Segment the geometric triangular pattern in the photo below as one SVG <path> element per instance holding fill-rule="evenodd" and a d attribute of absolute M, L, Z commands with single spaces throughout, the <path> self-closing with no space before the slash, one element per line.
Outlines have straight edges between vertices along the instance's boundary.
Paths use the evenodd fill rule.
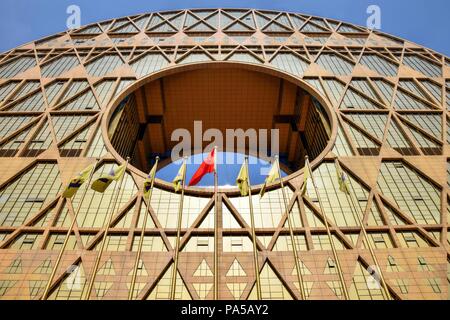
<path fill-rule="evenodd" d="M 15 226 L 22 225 L 31 215 L 36 213 L 47 202 L 54 199 L 61 189 L 61 185 L 58 168 L 56 164 L 46 163 L 38 163 L 32 167 L 6 186 L 0 192 L 0 196 L 4 198 L 7 194 L 9 200 L 16 199 L 16 201 L 12 202 L 3 203 L 0 207 L 2 213 L 1 215 L 0 224 L 4 226 Z M 38 188 L 35 187 L 41 176 L 46 176 L 46 182 Z M 23 206 L 23 203 L 27 203 L 27 206 Z"/>
<path fill-rule="evenodd" d="M 380 75 L 389 76 L 396 76 L 398 71 L 398 66 L 394 63 L 387 59 L 376 54 L 366 54 L 362 56 L 360 63 L 364 66 L 376 72 Z"/>
<path fill-rule="evenodd" d="M 327 208 L 326 214 L 328 219 L 339 226 L 357 226 L 358 224 L 353 212 L 352 205 L 349 198 L 344 193 L 339 191 L 339 185 L 336 176 L 336 169 L 334 163 L 325 162 L 313 171 L 314 178 L 322 182 L 318 186 L 318 196 L 315 192 L 314 188 L 309 183 L 307 186 L 307 194 L 315 202 L 321 201 L 323 206 Z M 351 190 L 359 201 L 358 214 L 362 214 L 365 209 L 365 204 L 360 200 L 367 201 L 368 194 L 367 190 L 363 187 L 355 180 L 349 177 Z M 340 206 L 335 201 L 331 201 L 331 194 L 338 199 Z"/>
<path fill-rule="evenodd" d="M 35 274 L 50 274 L 52 270 L 52 262 L 50 259 L 46 259 L 32 272 Z"/>
<path fill-rule="evenodd" d="M 246 276 L 247 275 L 246 273 L 237 259 L 234 259 L 233 263 L 231 265 L 226 274 L 227 277 Z"/>
<path fill-rule="evenodd" d="M 234 298 L 236 300 L 240 300 L 245 289 L 247 285 L 247 283 L 228 283 L 226 284 L 228 288 L 228 289 Z"/>
<path fill-rule="evenodd" d="M 158 142 L 170 122 L 165 114 L 179 93 L 199 90 L 196 81 L 171 86 L 167 79 L 202 71 L 213 81 L 218 69 L 238 69 L 267 79 L 266 87 L 252 81 L 248 89 L 228 92 L 219 105 L 243 97 L 251 103 L 258 99 L 253 117 L 234 117 L 243 123 L 264 118 L 263 105 L 271 103 L 274 115 L 264 125 L 248 126 L 280 128 L 280 137 L 288 141 L 279 150 L 283 165 L 301 162 L 306 154 L 310 157 L 319 194 L 309 180 L 306 196 L 300 193 L 304 170 L 286 170 L 287 200 L 292 209 L 290 230 L 281 189 L 274 184 L 261 200 L 258 185 L 252 191 L 253 214 L 264 299 L 343 299 L 345 293 L 333 264 L 332 250 L 323 219 L 328 221 L 351 298 L 384 298 L 367 272 L 373 262 L 367 249 L 373 245 L 394 299 L 447 298 L 450 271 L 447 253 L 449 212 L 449 183 L 450 102 L 449 57 L 399 38 L 338 21 L 294 13 L 246 9 L 188 9 L 143 14 L 96 23 L 39 40 L 0 54 L 0 251 L 1 299 L 40 299 L 74 215 L 78 214 L 50 291 L 51 299 L 82 299 L 86 280 L 90 279 L 104 224 L 111 217 L 105 250 L 100 261 L 91 299 L 128 299 L 136 261 L 138 270 L 132 298 L 169 299 L 180 195 L 157 179 L 149 209 L 143 200 L 141 163 L 160 155 L 165 166 L 170 148 Z M 256 299 L 251 230 L 251 215 L 247 197 L 240 197 L 235 188 L 219 188 L 218 203 L 214 203 L 212 188 L 203 190 L 189 188 L 185 194 L 181 230 L 181 251 L 178 265 L 176 298 L 211 299 L 217 289 L 220 298 Z M 113 108 L 121 108 L 119 99 L 139 90 L 140 97 L 127 100 L 139 106 L 137 112 L 122 120 L 139 119 L 122 143 L 136 142 L 147 149 L 144 157 L 137 157 L 134 149 L 120 151 L 121 161 L 129 154 L 133 159 L 118 194 L 112 194 L 117 182 L 103 193 L 94 192 L 87 182 L 71 200 L 61 198 L 62 185 L 85 165 L 100 157 L 95 179 L 119 163 L 106 129 Z M 312 104 L 323 106 L 330 121 L 329 137 L 315 134 L 316 121 L 305 121 L 305 107 L 309 102 L 304 90 L 313 95 Z M 352 199 L 369 235 L 367 243 L 348 197 L 340 191 L 334 164 L 336 156 L 349 177 Z M 185 100 L 182 104 L 191 117 L 203 118 Z M 214 241 L 219 244 L 218 268 L 213 268 Z M 321 155 L 310 140 L 321 141 L 327 149 Z M 204 101 L 211 118 L 217 117 L 213 104 Z M 228 127 L 232 112 L 217 118 Z M 214 269 L 219 273 L 218 289 L 213 285 Z M 221 87 L 215 87 L 210 94 L 219 96 Z M 297 250 L 300 260 L 294 263 L 293 248 Z M 135 256 L 142 241 L 141 258 Z M 289 241 L 291 230 L 297 247 Z M 232 183 L 237 172 L 226 178 Z M 142 229 L 145 215 L 148 224 Z"/>
<path fill-rule="evenodd" d="M 382 140 L 388 117 L 387 114 L 370 114 L 362 113 L 360 114 L 356 113 L 352 113 L 347 115 L 348 118 L 368 132 L 372 137 L 377 139 Z"/>
<path fill-rule="evenodd" d="M 303 276 L 304 275 L 309 275 L 313 274 L 311 272 L 306 266 L 303 262 L 304 261 L 299 260 L 299 264 L 300 270 Z M 297 269 L 294 265 L 293 271 L 292 269 L 291 275 L 297 275 Z"/>
<path fill-rule="evenodd" d="M 397 122 L 393 119 L 391 119 L 387 139 L 386 141 L 389 146 L 401 154 L 406 155 L 413 155 L 418 154 L 408 138 L 404 135 L 399 126 Z"/>
<path fill-rule="evenodd" d="M 63 278 L 63 279 L 51 292 L 48 298 L 50 300 L 79 300 L 83 297 L 87 290 L 85 273 L 82 262 L 78 263 L 78 264 L 70 266 Z"/>
<path fill-rule="evenodd" d="M 58 148 L 62 157 L 76 157 L 80 155 L 84 148 L 87 142 L 88 136 L 90 132 L 91 126 L 88 126 L 77 133 L 71 138 L 64 138 L 65 142 L 61 144 Z"/>
<path fill-rule="evenodd" d="M 355 300 L 383 300 L 383 294 L 381 286 L 377 280 L 371 275 L 367 269 L 363 267 L 359 260 L 357 261 L 355 267 L 349 292 L 350 299 Z"/>
<path fill-rule="evenodd" d="M 440 224 L 440 192 L 435 186 L 431 184 L 403 163 L 399 162 L 383 162 L 381 168 L 378 183 L 379 191 L 392 201 L 402 210 L 409 215 L 418 224 Z"/>
<path fill-rule="evenodd" d="M 171 283 L 173 264 L 166 270 L 166 271 L 150 294 L 147 298 L 147 300 L 168 300 L 170 297 L 171 287 Z M 185 284 L 181 277 L 179 272 L 177 272 L 176 275 L 175 300 L 190 300 L 192 299 L 188 290 L 187 289 Z"/>
<path fill-rule="evenodd" d="M 260 273 L 261 293 L 262 294 L 261 298 L 265 300 L 293 300 L 292 296 L 281 281 L 272 268 L 267 262 Z M 257 297 L 256 292 L 256 285 L 255 285 L 249 295 L 249 300 L 253 300 Z"/>
<path fill-rule="evenodd" d="M 114 275 L 116 274 L 113 263 L 111 259 L 109 259 L 98 269 L 97 274 L 98 275 Z"/>
<path fill-rule="evenodd" d="M 431 109 L 428 105 L 417 98 L 414 97 L 401 90 L 398 90 L 397 93 L 396 97 L 394 100 L 394 107 L 399 110 L 427 110 Z"/>
<path fill-rule="evenodd" d="M 352 137 L 354 142 L 357 146 L 357 148 L 358 152 L 362 155 L 379 155 L 380 145 L 376 143 L 371 139 L 367 137 L 367 135 L 363 132 L 354 127 L 350 125 L 348 127 L 349 132 Z"/>
<path fill-rule="evenodd" d="M 203 300 L 207 297 L 213 286 L 213 283 L 194 283 L 192 284 L 200 299 Z"/>
<path fill-rule="evenodd" d="M 204 258 L 197 268 L 194 273 L 193 276 L 200 277 L 206 277 L 213 276 L 213 274 L 205 259 Z"/>
<path fill-rule="evenodd" d="M 436 138 L 437 139 L 441 140 L 442 130 L 442 116 L 439 114 L 402 114 L 402 117 L 405 118 L 412 123 Z"/>
<path fill-rule="evenodd" d="M 352 89 L 349 89 L 344 97 L 343 101 L 340 107 L 342 109 L 359 109 L 372 110 L 381 109 L 381 107 L 360 94 L 356 93 L 356 91 Z"/>

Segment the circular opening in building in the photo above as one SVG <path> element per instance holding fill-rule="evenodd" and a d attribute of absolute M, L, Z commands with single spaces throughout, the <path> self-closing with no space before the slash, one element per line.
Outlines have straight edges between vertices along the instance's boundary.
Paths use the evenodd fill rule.
<path fill-rule="evenodd" d="M 253 185 L 263 183 L 275 155 L 279 155 L 282 175 L 289 175 L 303 168 L 306 154 L 311 162 L 323 153 L 330 141 L 332 124 L 329 110 L 321 103 L 320 94 L 312 95 L 313 90 L 300 80 L 292 79 L 271 69 L 246 65 L 213 63 L 182 68 L 140 82 L 127 92 L 125 97 L 115 103 L 108 118 L 108 137 L 113 148 L 124 159 L 129 156 L 131 165 L 146 174 L 152 166 L 157 155 L 161 158 L 157 177 L 170 182 L 177 173 L 183 156 L 188 156 L 186 177 L 188 181 L 214 144 L 218 146 L 219 186 L 234 186 L 237 173 L 243 161 L 243 154 L 249 155 L 249 170 Z M 204 180 L 198 185 L 206 187 L 212 185 L 212 177 Z"/>

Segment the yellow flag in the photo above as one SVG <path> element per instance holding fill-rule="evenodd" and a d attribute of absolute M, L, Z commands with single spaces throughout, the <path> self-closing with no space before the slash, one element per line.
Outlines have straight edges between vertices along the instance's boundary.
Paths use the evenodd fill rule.
<path fill-rule="evenodd" d="M 76 176 L 72 178 L 64 191 L 62 195 L 63 198 L 72 198 L 78 190 L 84 183 L 89 177 L 91 173 L 94 168 L 94 164 L 91 164 L 83 170 Z"/>
<path fill-rule="evenodd" d="M 350 194 L 349 181 L 347 174 L 343 171 L 337 161 L 335 163 L 337 176 L 339 185 L 340 192 L 341 191 L 345 193 Z"/>
<path fill-rule="evenodd" d="M 261 198 L 264 196 L 267 184 L 273 183 L 274 182 L 278 179 L 280 179 L 279 170 L 278 168 L 279 164 L 277 159 L 273 164 L 271 169 L 260 192 L 260 196 Z"/>
<path fill-rule="evenodd" d="M 153 180 L 155 179 L 156 170 L 157 168 L 157 164 L 155 163 L 148 176 L 144 182 L 144 197 L 148 197 L 149 196 Z"/>
<path fill-rule="evenodd" d="M 122 177 L 125 172 L 126 168 L 126 163 L 124 163 L 115 169 L 111 169 L 109 173 L 100 177 L 93 182 L 91 188 L 96 191 L 102 193 L 106 190 L 111 183 L 118 180 Z"/>
<path fill-rule="evenodd" d="M 186 163 L 187 162 L 183 162 L 183 163 L 179 170 L 177 175 L 172 182 L 173 183 L 175 192 L 177 192 L 181 189 L 183 182 L 184 177 L 185 179 Z"/>
<path fill-rule="evenodd" d="M 303 183 L 301 191 L 302 196 L 304 196 L 306 194 L 307 190 L 307 184 L 310 177 L 310 170 L 309 163 L 308 159 L 305 163 L 304 177 L 303 182 Z"/>
<path fill-rule="evenodd" d="M 241 196 L 246 196 L 249 194 L 248 185 L 248 172 L 247 167 L 245 162 L 244 162 L 241 167 L 239 174 L 236 180 L 237 185 L 240 190 L 241 194 Z"/>

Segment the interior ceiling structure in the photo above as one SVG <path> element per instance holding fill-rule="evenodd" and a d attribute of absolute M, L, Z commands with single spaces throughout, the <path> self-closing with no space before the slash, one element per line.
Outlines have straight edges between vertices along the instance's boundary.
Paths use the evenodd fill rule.
<path fill-rule="evenodd" d="M 264 299 L 384 299 L 447 299 L 449 278 L 449 164 L 450 59 L 432 50 L 393 36 L 343 22 L 295 13 L 240 9 L 198 9 L 144 14 L 105 21 L 38 40 L 0 54 L 0 243 L 0 299 L 41 299 L 73 216 L 78 213 L 68 246 L 50 287 L 49 299 L 128 299 L 130 292 L 133 299 L 169 299 L 173 283 L 177 299 L 254 299 L 258 288 Z M 94 176 L 109 171 L 118 158 L 107 136 L 106 116 L 114 102 L 140 79 L 178 66 L 215 61 L 231 61 L 253 66 L 259 65 L 288 74 L 313 86 L 333 109 L 337 123 L 330 141 L 336 142 L 326 155 L 312 163 L 319 194 L 309 184 L 305 195 L 301 191 L 303 170 L 285 179 L 290 225 L 280 187 L 272 186 L 263 199 L 254 201 L 256 239 L 252 237 L 247 199 L 222 192 L 217 198 L 217 211 L 211 194 L 189 189 L 183 214 L 179 255 L 174 248 L 177 232 L 176 215 L 180 197 L 158 180 L 148 209 L 142 197 L 143 174 L 138 170 L 128 169 L 115 211 L 108 207 L 115 197 L 111 187 L 102 195 L 88 189 L 81 204 L 83 189 L 69 202 L 60 197 L 68 180 L 97 158 L 102 159 Z M 350 178 L 355 205 L 370 240 L 365 242 L 363 229 L 352 209 L 352 203 L 339 189 L 333 162 L 336 158 Z M 374 262 L 368 246 L 373 247 L 388 288 L 387 292 L 368 283 L 369 268 Z M 136 253 L 146 211 L 150 214 L 145 229 L 144 245 L 138 261 Z M 108 240 L 97 271 L 94 266 L 104 230 Z M 74 271 L 80 286 L 70 286 L 69 269 Z M 86 288 L 92 281 L 95 289 L 86 298 Z M 176 256 L 178 269 L 172 275 Z M 297 244 L 292 246 L 290 234 Z M 112 213 L 112 222 L 105 225 Z"/>
<path fill-rule="evenodd" d="M 130 102 L 111 122 L 115 127 L 113 131 L 109 128 L 113 147 L 117 146 L 119 153 L 124 159 L 131 154 L 131 163 L 145 172 L 149 171 L 156 154 L 165 161 L 160 164 L 170 163 L 171 150 L 181 141 L 171 135 L 178 129 L 187 129 L 191 136 L 191 148 L 188 152 L 200 153 L 212 142 L 202 138 L 209 128 L 219 130 L 222 136 L 220 143 L 221 151 L 248 153 L 264 156 L 267 160 L 274 152 L 283 156 L 290 171 L 296 171 L 303 166 L 305 154 L 309 154 L 311 161 L 321 153 L 329 142 L 329 134 L 326 128 L 330 127 L 325 110 L 322 105 L 318 111 L 310 94 L 289 81 L 267 74 L 228 65 L 213 68 L 206 64 L 198 66 L 199 69 L 177 73 L 150 82 L 132 92 Z M 232 134 L 231 138 L 227 136 L 227 130 L 239 130 L 249 133 L 244 146 L 239 145 L 240 141 Z M 272 130 L 278 130 L 279 138 L 278 146 L 271 143 Z M 194 121 L 201 121 L 201 128 L 195 133 Z M 253 131 L 257 145 L 250 145 Z M 199 149 L 195 151 L 195 139 L 200 139 Z M 323 113 L 323 124 L 317 112 Z M 130 138 L 130 131 L 135 133 Z"/>

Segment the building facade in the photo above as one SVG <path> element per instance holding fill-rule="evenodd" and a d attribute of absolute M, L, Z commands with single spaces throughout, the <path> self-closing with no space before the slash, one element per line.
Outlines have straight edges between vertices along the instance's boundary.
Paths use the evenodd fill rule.
<path fill-rule="evenodd" d="M 287 299 L 442 299 L 449 299 L 450 266 L 449 209 L 450 139 L 450 59 L 432 50 L 403 39 L 339 21 L 295 13 L 242 9 L 197 9 L 144 14 L 100 22 L 39 40 L 0 54 L 0 299 Z M 173 146 L 169 133 L 181 127 L 192 130 L 193 120 L 203 120 L 206 128 L 280 129 L 280 155 L 287 173 L 283 188 L 272 184 L 262 200 L 258 195 L 261 186 L 253 186 L 253 216 L 247 198 L 239 196 L 237 189 L 220 189 L 216 199 L 209 189 L 187 188 L 183 203 L 181 229 L 177 223 L 180 198 L 166 181 L 156 180 L 149 206 L 143 195 L 143 182 L 156 154 L 165 159 Z M 86 183 L 70 201 L 61 197 L 64 187 L 77 172 L 98 160 L 94 178 L 126 160 L 127 155 L 132 158 L 122 183 L 116 182 L 102 194 L 92 191 Z M 350 195 L 340 191 L 335 168 L 336 159 L 350 181 Z M 305 154 L 310 156 L 314 181 L 303 191 Z M 66 249 L 60 251 L 70 229 Z"/>

